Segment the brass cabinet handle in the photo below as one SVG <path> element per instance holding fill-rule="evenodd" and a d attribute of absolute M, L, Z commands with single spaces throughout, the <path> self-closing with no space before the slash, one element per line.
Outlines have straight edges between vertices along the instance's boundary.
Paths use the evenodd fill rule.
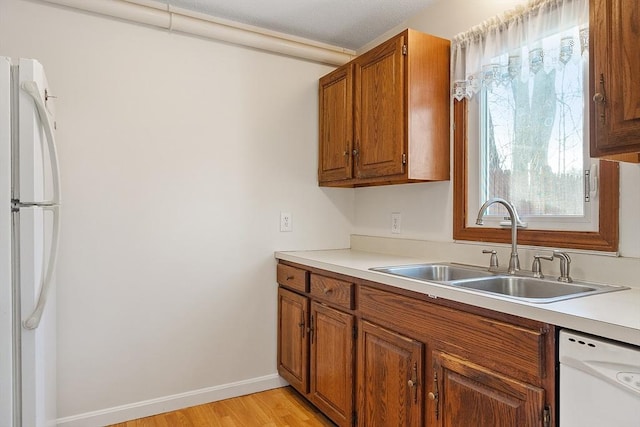
<path fill-rule="evenodd" d="M 352 152 L 353 156 L 353 158 L 356 164 L 359 164 L 359 152 L 358 148 L 354 148 Z M 354 146 L 358 147 L 360 146 L 359 141 L 360 140 L 356 140 L 356 145 Z"/>
<path fill-rule="evenodd" d="M 417 371 L 417 362 L 414 362 L 412 371 L 412 375 L 411 379 L 409 379 L 407 383 L 409 387 L 413 389 L 413 395 L 414 403 L 417 403 L 418 386 Z"/>
<path fill-rule="evenodd" d="M 298 328 L 299 326 L 301 329 L 301 338 L 304 338 L 305 334 L 305 321 L 306 315 L 305 311 L 303 311 L 301 320 L 298 324 Z"/>
<path fill-rule="evenodd" d="M 292 280 L 296 277 L 292 276 L 287 276 L 286 279 L 288 281 Z"/>
<path fill-rule="evenodd" d="M 439 418 L 439 399 L 438 382 L 438 378 L 437 371 L 434 366 L 434 375 L 433 379 L 434 387 L 434 391 L 428 393 L 428 398 L 433 401 L 434 401 L 434 407 L 435 417 L 437 421 Z"/>
<path fill-rule="evenodd" d="M 604 105 L 606 102 L 606 94 L 605 89 L 604 74 L 601 73 L 599 78 L 600 92 L 596 92 L 593 97 L 593 101 L 599 104 L 601 104 L 601 108 L 599 116 L 601 124 L 604 124 L 606 119 Z"/>
<path fill-rule="evenodd" d="M 329 288 L 325 288 L 324 287 L 323 292 L 325 295 L 329 295 L 329 294 L 333 293 L 333 289 Z"/>

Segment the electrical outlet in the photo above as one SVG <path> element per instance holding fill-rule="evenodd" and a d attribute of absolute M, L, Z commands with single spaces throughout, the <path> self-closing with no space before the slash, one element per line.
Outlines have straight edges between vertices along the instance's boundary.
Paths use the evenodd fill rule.
<path fill-rule="evenodd" d="M 396 234 L 400 234 L 401 232 L 401 213 L 397 212 L 391 214 L 391 233 Z"/>
<path fill-rule="evenodd" d="M 280 217 L 280 231 L 283 232 L 292 232 L 292 218 L 291 213 L 285 212 L 281 212 Z"/>

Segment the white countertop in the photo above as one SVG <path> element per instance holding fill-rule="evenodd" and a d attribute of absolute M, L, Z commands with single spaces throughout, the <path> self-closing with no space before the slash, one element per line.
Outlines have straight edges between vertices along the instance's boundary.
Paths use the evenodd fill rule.
<path fill-rule="evenodd" d="M 345 249 L 333 250 L 276 252 L 275 257 L 279 259 L 376 282 L 428 295 L 432 297 L 442 298 L 544 322 L 575 330 L 640 346 L 640 289 L 636 288 L 576 298 L 550 303 L 530 303 L 499 296 L 488 295 L 447 285 L 432 283 L 371 271 L 368 268 L 431 262 L 447 262 L 452 260 L 432 259 L 421 259 Z"/>

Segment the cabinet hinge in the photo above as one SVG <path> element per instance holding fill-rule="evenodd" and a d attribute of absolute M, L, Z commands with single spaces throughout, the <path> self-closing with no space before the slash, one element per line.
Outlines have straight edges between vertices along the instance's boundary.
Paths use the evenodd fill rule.
<path fill-rule="evenodd" d="M 403 44 L 402 49 L 402 55 L 407 55 L 408 53 L 408 48 L 406 44 Z"/>
<path fill-rule="evenodd" d="M 403 153 L 402 156 L 402 164 L 406 164 L 407 162 L 407 157 L 405 153 Z"/>
<path fill-rule="evenodd" d="M 551 413 L 550 408 L 549 406 L 545 406 L 543 413 L 543 423 L 544 427 L 550 427 L 551 419 Z"/>

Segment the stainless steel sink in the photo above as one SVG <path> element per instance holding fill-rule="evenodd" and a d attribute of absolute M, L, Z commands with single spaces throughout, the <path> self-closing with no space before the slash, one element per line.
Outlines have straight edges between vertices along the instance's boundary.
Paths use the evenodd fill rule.
<path fill-rule="evenodd" d="M 484 269 L 478 267 L 449 263 L 436 263 L 434 264 L 422 264 L 399 266 L 371 268 L 371 270 L 419 280 L 442 282 L 449 282 L 459 280 L 474 278 L 493 276 L 493 274 Z"/>
<path fill-rule="evenodd" d="M 529 277 L 499 275 L 491 277 L 453 281 L 450 284 L 464 288 L 537 303 L 548 303 L 573 298 L 621 290 L 629 288 L 619 286 L 595 284 L 582 282 L 564 283 L 553 280 L 538 279 Z"/>
<path fill-rule="evenodd" d="M 430 263 L 398 266 L 369 268 L 370 270 L 423 281 L 440 283 L 483 293 L 491 294 L 534 303 L 547 303 L 591 295 L 627 289 L 627 287 L 579 282 L 566 283 L 551 279 L 539 279 L 523 275 L 508 275 L 489 272 L 486 268 L 454 263 Z"/>

